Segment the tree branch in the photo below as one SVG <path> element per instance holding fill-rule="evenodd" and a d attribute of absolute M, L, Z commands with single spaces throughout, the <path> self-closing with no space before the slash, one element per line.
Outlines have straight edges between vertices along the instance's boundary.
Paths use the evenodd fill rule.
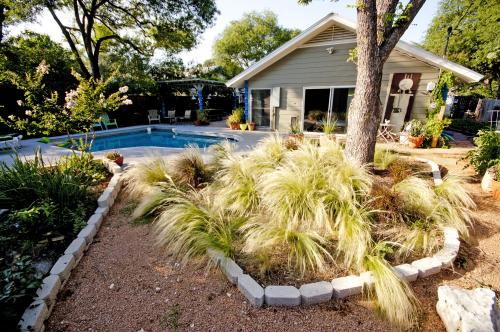
<path fill-rule="evenodd" d="M 47 5 L 47 7 L 52 16 L 60 28 L 68 43 L 72 51 L 76 58 L 77 63 L 78 63 L 84 77 L 89 78 L 91 77 L 90 73 L 86 67 L 76 46 L 74 41 L 73 40 L 71 35 L 64 25 L 62 23 L 56 14 L 53 7 L 51 5 Z"/>
<path fill-rule="evenodd" d="M 426 0 L 410 0 L 406 6 L 405 11 L 405 18 L 401 20 L 396 21 L 393 25 L 388 34 L 386 38 L 379 47 L 380 47 L 380 53 L 383 63 L 388 57 L 391 52 L 404 33 L 412 22 L 416 15 L 424 4 Z"/>

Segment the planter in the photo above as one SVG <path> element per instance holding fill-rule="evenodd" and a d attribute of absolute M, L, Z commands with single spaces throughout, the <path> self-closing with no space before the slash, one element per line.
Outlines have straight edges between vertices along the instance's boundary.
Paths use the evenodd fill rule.
<path fill-rule="evenodd" d="M 254 131 L 256 126 L 255 127 L 255 123 L 250 123 L 248 124 L 248 128 L 250 131 Z"/>
<path fill-rule="evenodd" d="M 493 171 L 489 170 L 487 170 L 483 176 L 481 183 L 481 187 L 484 192 L 488 193 L 492 193 L 493 190 L 492 185 L 493 187 L 493 182 L 498 182 L 494 180 L 495 178 L 495 174 Z"/>
<path fill-rule="evenodd" d="M 244 131 L 246 130 L 248 125 L 245 123 L 244 124 L 240 124 L 240 128 L 243 132 Z"/>
<path fill-rule="evenodd" d="M 492 187 L 491 185 L 493 197 L 496 200 L 500 201 L 500 181 L 492 180 Z"/>
<path fill-rule="evenodd" d="M 420 148 L 423 144 L 424 140 L 424 136 L 415 137 L 413 136 L 408 136 L 408 143 L 410 148 Z"/>
<path fill-rule="evenodd" d="M 231 123 L 230 126 L 231 129 L 234 130 L 238 130 L 240 127 L 240 123 Z"/>
<path fill-rule="evenodd" d="M 432 140 L 431 145 L 432 148 L 436 148 L 438 145 L 440 136 L 432 136 Z"/>
<path fill-rule="evenodd" d="M 122 166 L 124 161 L 124 157 L 122 156 L 120 156 L 116 158 L 115 157 L 114 161 L 117 165 Z"/>
<path fill-rule="evenodd" d="M 209 124 L 209 122 L 197 120 L 194 122 L 195 126 L 205 126 Z"/>

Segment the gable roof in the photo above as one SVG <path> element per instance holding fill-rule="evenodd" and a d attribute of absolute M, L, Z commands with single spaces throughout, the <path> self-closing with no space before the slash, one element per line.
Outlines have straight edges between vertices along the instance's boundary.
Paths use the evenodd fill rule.
<path fill-rule="evenodd" d="M 249 79 L 267 68 L 276 62 L 289 54 L 307 42 L 313 37 L 328 27 L 332 23 L 340 27 L 349 31 L 356 32 L 356 24 L 353 22 L 334 13 L 330 13 L 295 37 L 290 40 L 247 68 L 247 69 L 231 79 L 225 84 L 229 87 L 241 87 L 244 83 L 244 81 Z M 401 40 L 396 45 L 395 49 L 431 65 L 449 71 L 467 83 L 478 82 L 483 78 L 483 75 L 463 66 L 440 57 L 419 47 Z"/>

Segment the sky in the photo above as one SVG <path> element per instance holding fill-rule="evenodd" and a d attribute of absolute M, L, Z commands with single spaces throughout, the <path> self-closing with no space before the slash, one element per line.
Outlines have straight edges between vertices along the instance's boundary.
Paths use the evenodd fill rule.
<path fill-rule="evenodd" d="M 298 5 L 297 0 L 216 0 L 220 13 L 217 17 L 215 24 L 204 32 L 201 36 L 198 44 L 194 49 L 180 54 L 185 63 L 201 63 L 212 56 L 211 46 L 216 38 L 231 21 L 240 19 L 245 12 L 254 11 L 271 10 L 277 14 L 279 24 L 289 28 L 305 29 L 329 13 L 334 12 L 349 19 L 355 21 L 356 14 L 355 9 L 350 7 L 355 0 L 340 0 L 336 1 L 326 0 L 314 0 L 307 6 Z M 404 40 L 411 42 L 420 42 L 424 36 L 425 32 L 436 12 L 439 0 L 431 0 L 426 2 L 403 37 Z M 12 29 L 11 34 L 20 34 L 25 28 L 50 35 L 53 40 L 64 42 L 62 34 L 48 12 L 44 12 L 36 23 L 18 26 Z M 71 17 L 63 14 L 63 21 L 71 24 Z"/>

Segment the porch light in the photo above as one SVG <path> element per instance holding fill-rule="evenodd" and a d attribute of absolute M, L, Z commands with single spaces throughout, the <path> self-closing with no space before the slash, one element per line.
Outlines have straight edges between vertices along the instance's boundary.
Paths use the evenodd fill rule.
<path fill-rule="evenodd" d="M 434 90 L 436 86 L 436 83 L 432 81 L 428 83 L 427 84 L 426 90 L 430 92 Z"/>
<path fill-rule="evenodd" d="M 335 51 L 334 47 L 330 47 L 326 49 L 327 53 L 331 55 L 332 55 L 334 54 L 336 50 Z"/>

